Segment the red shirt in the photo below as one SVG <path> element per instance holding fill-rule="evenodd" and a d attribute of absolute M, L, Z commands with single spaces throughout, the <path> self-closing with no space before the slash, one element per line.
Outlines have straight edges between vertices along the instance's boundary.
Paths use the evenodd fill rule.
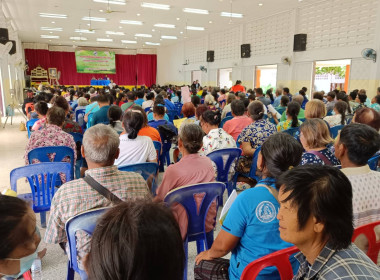
<path fill-rule="evenodd" d="M 248 125 L 252 123 L 252 119 L 249 117 L 245 115 L 241 116 L 238 116 L 228 121 L 224 124 L 223 129 L 234 138 L 235 142 L 244 128 L 248 126 Z"/>
<path fill-rule="evenodd" d="M 240 92 L 245 92 L 245 87 L 240 84 L 236 85 L 235 85 L 230 89 L 235 93 L 239 91 Z"/>

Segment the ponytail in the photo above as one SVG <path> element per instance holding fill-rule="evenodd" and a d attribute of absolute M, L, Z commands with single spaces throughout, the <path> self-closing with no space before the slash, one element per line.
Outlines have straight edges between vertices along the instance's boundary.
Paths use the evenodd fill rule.
<path fill-rule="evenodd" d="M 345 124 L 346 112 L 346 111 L 349 107 L 345 101 L 339 101 L 335 104 L 334 108 L 336 108 L 336 110 L 337 110 L 340 115 L 341 113 L 341 125 L 343 125 Z"/>
<path fill-rule="evenodd" d="M 287 114 L 292 117 L 292 122 L 291 127 L 298 127 L 298 115 L 300 111 L 300 104 L 298 102 L 294 101 L 293 101 L 289 103 L 287 109 Z"/>

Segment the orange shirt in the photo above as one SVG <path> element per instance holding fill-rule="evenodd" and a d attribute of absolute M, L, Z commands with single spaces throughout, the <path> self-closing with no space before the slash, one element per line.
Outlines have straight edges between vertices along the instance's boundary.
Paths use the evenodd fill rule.
<path fill-rule="evenodd" d="M 151 138 L 153 142 L 154 141 L 158 141 L 161 142 L 160 134 L 159 134 L 158 130 L 152 127 L 148 126 L 142 128 L 141 129 L 138 134 L 140 136 L 147 136 Z"/>
<path fill-rule="evenodd" d="M 239 84 L 237 85 L 235 85 L 230 89 L 235 93 L 239 91 L 240 92 L 245 92 L 245 87 Z"/>

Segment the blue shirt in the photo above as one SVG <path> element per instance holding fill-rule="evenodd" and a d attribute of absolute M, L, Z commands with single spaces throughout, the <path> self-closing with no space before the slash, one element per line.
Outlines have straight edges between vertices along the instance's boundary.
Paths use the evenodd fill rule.
<path fill-rule="evenodd" d="M 99 107 L 97 102 L 94 102 L 86 106 L 85 112 L 86 114 L 90 112 L 90 113 L 94 113 L 99 110 Z"/>
<path fill-rule="evenodd" d="M 281 95 L 277 97 L 276 97 L 273 103 L 273 107 L 275 108 L 279 106 L 280 106 L 281 100 L 282 95 Z"/>
<path fill-rule="evenodd" d="M 163 125 L 168 125 L 172 131 L 175 131 L 173 132 L 177 133 L 177 128 L 170 122 L 166 120 L 152 120 L 154 121 L 149 121 L 148 124 L 150 126 L 157 129 L 158 131 L 158 126 Z"/>
<path fill-rule="evenodd" d="M 175 96 L 171 98 L 171 102 L 174 103 L 180 102 L 179 101 L 179 97 L 177 96 Z"/>
<path fill-rule="evenodd" d="M 93 126 L 100 123 L 107 124 L 109 124 L 108 111 L 109 107 L 110 108 L 109 104 L 108 106 L 104 106 L 100 108 L 97 112 L 93 113 L 93 115 L 91 121 L 91 126 Z"/>
<path fill-rule="evenodd" d="M 319 156 L 308 152 L 304 152 L 301 159 L 300 165 L 312 164 L 321 165 L 325 165 L 325 163 Z M 328 148 L 318 151 L 327 158 L 333 166 L 340 165 L 340 161 L 336 158 L 333 152 Z"/>
<path fill-rule="evenodd" d="M 140 106 L 142 106 L 142 104 L 145 100 L 142 98 L 140 98 L 136 100 L 135 99 L 134 103 Z"/>
<path fill-rule="evenodd" d="M 239 280 L 243 271 L 248 264 L 253 261 L 276 251 L 292 246 L 292 244 L 285 242 L 280 238 L 279 227 L 279 222 L 276 217 L 280 206 L 276 198 L 271 194 L 267 188 L 258 185 L 254 188 L 245 190 L 236 198 L 231 207 L 222 226 L 223 230 L 241 239 L 232 252 L 230 261 L 229 274 L 230 280 Z M 274 277 L 279 274 L 275 268 L 271 267 L 263 270 L 256 279 L 273 279 L 269 277 Z M 267 178 L 258 182 L 258 184 L 263 184 L 275 189 L 275 178 Z M 297 261 L 293 260 L 294 269 Z"/>
<path fill-rule="evenodd" d="M 164 99 L 165 103 L 165 107 L 169 110 L 176 110 L 176 106 L 169 100 L 168 99 Z"/>
<path fill-rule="evenodd" d="M 147 115 L 148 121 L 148 122 L 153 121 L 154 121 L 153 112 L 151 112 Z M 164 119 L 167 121 L 169 121 L 169 118 L 167 114 L 165 112 Z"/>

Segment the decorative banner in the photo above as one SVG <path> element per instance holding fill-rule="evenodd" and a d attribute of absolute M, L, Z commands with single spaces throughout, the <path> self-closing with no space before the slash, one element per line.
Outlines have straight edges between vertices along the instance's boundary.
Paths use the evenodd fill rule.
<path fill-rule="evenodd" d="M 116 73 L 115 58 L 115 53 L 107 51 L 99 51 L 81 50 L 75 52 L 77 71 L 79 73 L 89 73 L 114 74 Z"/>

